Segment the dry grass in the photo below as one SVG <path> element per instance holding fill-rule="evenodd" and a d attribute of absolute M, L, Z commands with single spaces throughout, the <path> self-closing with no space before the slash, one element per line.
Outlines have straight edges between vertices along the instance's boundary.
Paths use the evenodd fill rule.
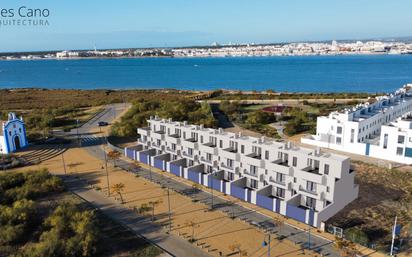
<path fill-rule="evenodd" d="M 371 242 L 376 243 L 378 248 L 385 249 L 390 242 L 391 236 L 391 231 L 395 217 L 397 214 L 399 223 L 403 225 L 403 234 L 410 232 L 412 225 L 412 174 L 410 171 L 395 169 L 390 170 L 373 165 L 357 161 L 353 161 L 353 165 L 357 173 L 355 182 L 359 184 L 359 198 L 353 202 L 332 219 L 332 223 L 341 227 L 346 228 L 355 227 L 359 228 L 367 234 Z"/>

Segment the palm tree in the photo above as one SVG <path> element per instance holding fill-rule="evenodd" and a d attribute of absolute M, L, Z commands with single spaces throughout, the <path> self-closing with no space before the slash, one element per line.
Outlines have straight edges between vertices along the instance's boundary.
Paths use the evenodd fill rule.
<path fill-rule="evenodd" d="M 242 249 L 240 244 L 236 242 L 233 243 L 233 244 L 229 246 L 229 249 L 234 252 L 237 251 L 235 252 L 239 253 L 239 257 L 246 256 L 247 256 L 247 251 Z"/>
<path fill-rule="evenodd" d="M 150 200 L 149 205 L 151 205 L 152 215 L 152 221 L 154 221 L 154 215 L 155 207 L 162 203 L 162 199 L 161 201 L 160 199 L 155 201 L 151 201 Z"/>
<path fill-rule="evenodd" d="M 122 204 L 124 203 L 122 195 L 123 190 L 124 192 L 125 185 L 122 183 L 118 183 L 113 185 L 112 184 L 111 190 L 113 193 L 117 193 L 120 197 L 121 198 L 121 202 Z"/>
<path fill-rule="evenodd" d="M 195 241 L 194 234 L 194 230 L 197 226 L 198 227 L 200 226 L 192 220 L 189 220 L 185 222 L 185 225 L 191 227 L 192 232 L 190 242 L 194 242 Z"/>
<path fill-rule="evenodd" d="M 153 209 L 152 208 L 148 203 L 145 203 L 141 204 L 141 205 L 138 210 L 139 213 L 145 215 L 143 214 L 149 211 Z"/>
<path fill-rule="evenodd" d="M 281 231 L 281 230 L 285 221 L 285 218 L 284 217 L 280 215 L 276 215 L 273 219 L 273 221 L 275 225 L 278 229 L 278 232 L 280 235 Z"/>
<path fill-rule="evenodd" d="M 337 237 L 334 243 L 334 247 L 338 250 L 340 256 L 342 256 L 342 254 L 346 254 L 350 245 L 350 241 Z"/>
<path fill-rule="evenodd" d="M 113 161 L 114 168 L 115 166 L 116 168 L 116 160 L 118 160 L 120 158 L 121 154 L 120 152 L 116 151 L 110 151 L 107 155 L 109 159 Z"/>

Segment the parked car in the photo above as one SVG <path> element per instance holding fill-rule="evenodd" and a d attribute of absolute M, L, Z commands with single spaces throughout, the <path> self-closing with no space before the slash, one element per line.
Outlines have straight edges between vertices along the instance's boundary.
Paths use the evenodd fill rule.
<path fill-rule="evenodd" d="M 98 126 L 107 126 L 110 124 L 107 122 L 103 121 L 99 121 L 98 124 Z"/>

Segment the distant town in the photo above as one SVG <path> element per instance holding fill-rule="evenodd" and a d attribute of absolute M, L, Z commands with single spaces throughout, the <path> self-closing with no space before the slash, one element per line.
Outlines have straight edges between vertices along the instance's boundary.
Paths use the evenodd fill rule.
<path fill-rule="evenodd" d="M 374 41 L 363 41 L 339 42 L 335 41 L 323 42 L 311 42 L 268 44 L 227 44 L 221 45 L 214 42 L 211 46 L 191 47 L 167 48 L 111 49 L 100 50 L 96 49 L 90 50 L 73 50 L 21 53 L 0 53 L 0 59 L 8 60 L 19 59 L 56 59 L 79 58 L 108 58 L 131 57 L 237 57 L 270 56 L 298 56 L 321 55 L 366 55 L 389 54 L 412 54 L 412 42 L 392 41 Z"/>

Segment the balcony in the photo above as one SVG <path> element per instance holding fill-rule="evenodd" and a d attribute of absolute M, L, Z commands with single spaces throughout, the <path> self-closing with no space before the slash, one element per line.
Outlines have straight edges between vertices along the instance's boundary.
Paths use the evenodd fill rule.
<path fill-rule="evenodd" d="M 138 128 L 137 131 L 138 134 L 146 136 L 150 136 L 150 131 L 151 131 L 149 127 L 145 127 L 143 128 Z"/>
<path fill-rule="evenodd" d="M 179 154 L 180 151 L 176 149 L 174 149 L 170 147 L 166 147 L 166 152 L 174 154 Z"/>
<path fill-rule="evenodd" d="M 200 162 L 202 162 L 203 163 L 211 166 L 213 164 L 212 160 L 209 160 L 202 156 L 201 158 L 200 156 Z"/>
<path fill-rule="evenodd" d="M 167 135 L 166 141 L 167 141 L 174 144 L 180 144 L 181 140 L 178 134 L 169 134 L 171 135 Z"/>
<path fill-rule="evenodd" d="M 282 161 L 282 159 L 279 159 L 272 162 L 266 162 L 266 169 L 279 172 L 286 174 L 290 174 L 290 168 L 287 161 Z"/>
<path fill-rule="evenodd" d="M 165 146 L 161 145 L 163 144 L 158 144 L 155 142 L 154 141 L 151 145 L 152 147 L 159 150 L 164 151 Z"/>
<path fill-rule="evenodd" d="M 183 151 L 182 154 L 182 156 L 186 157 L 193 160 L 194 159 L 194 155 L 193 154 L 189 154 L 187 151 Z"/>
<path fill-rule="evenodd" d="M 183 144 L 181 145 L 188 148 L 192 148 L 193 150 L 197 150 L 199 149 L 197 141 L 195 138 L 190 138 L 182 140 L 181 144 Z"/>
<path fill-rule="evenodd" d="M 237 150 L 231 147 L 223 149 L 223 151 L 220 151 L 220 156 L 226 158 L 226 159 L 230 159 L 236 161 L 240 161 L 240 155 L 241 154 L 237 153 Z"/>
<path fill-rule="evenodd" d="M 319 169 L 317 168 L 313 168 L 309 166 L 300 170 L 296 170 L 294 171 L 298 173 L 297 176 L 301 177 L 300 178 L 314 182 L 318 184 L 322 184 L 325 183 L 324 178 L 323 180 L 323 175 L 319 173 Z"/>
<path fill-rule="evenodd" d="M 152 135 L 152 138 L 157 139 L 164 141 L 165 139 L 165 132 L 160 130 L 159 131 L 155 131 Z"/>
<path fill-rule="evenodd" d="M 264 168 L 264 163 L 265 161 L 261 159 L 261 155 L 259 155 L 255 153 L 251 153 L 251 154 L 246 155 L 242 157 L 241 157 L 246 164 L 251 165 L 258 167 Z"/>
<path fill-rule="evenodd" d="M 271 177 L 269 178 L 269 182 L 284 186 L 286 186 L 286 184 L 285 180 L 281 181 L 274 179 Z"/>
<path fill-rule="evenodd" d="M 316 196 L 319 194 L 315 191 L 313 191 L 306 188 L 300 185 L 299 187 L 299 191 L 310 194 L 311 195 Z"/>
<path fill-rule="evenodd" d="M 221 162 L 220 165 L 220 167 L 226 170 L 232 171 L 233 172 L 235 168 L 233 166 L 229 166 L 223 162 Z"/>
<path fill-rule="evenodd" d="M 250 170 L 244 169 L 243 172 L 244 174 L 255 177 L 257 178 L 258 176 L 258 172 L 257 171 L 255 172 L 251 172 Z"/>
<path fill-rule="evenodd" d="M 208 143 L 199 145 L 199 150 L 203 152 L 204 153 L 208 153 L 214 155 L 218 155 L 218 150 L 216 146 L 216 145 L 210 142 Z"/>

